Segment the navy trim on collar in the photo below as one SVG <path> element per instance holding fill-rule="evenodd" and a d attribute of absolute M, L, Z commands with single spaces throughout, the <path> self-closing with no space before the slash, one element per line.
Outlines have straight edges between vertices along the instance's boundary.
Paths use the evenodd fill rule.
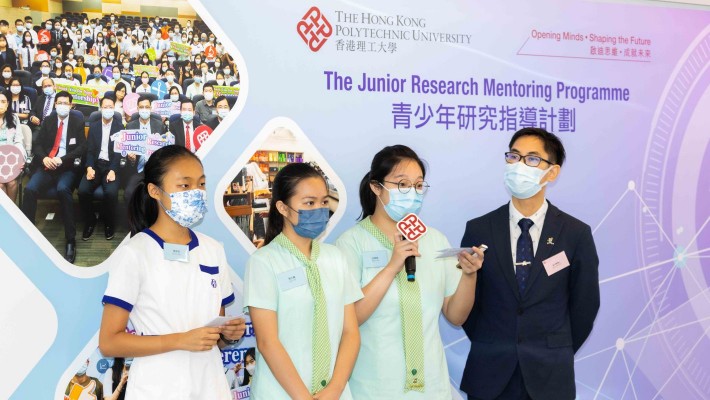
<path fill-rule="evenodd" d="M 161 248 L 164 248 L 164 240 L 158 236 L 155 232 L 148 228 L 147 228 L 142 231 L 151 237 L 159 244 Z M 191 240 L 188 244 L 190 251 L 199 246 L 199 241 L 195 233 L 190 229 L 188 229 L 191 239 Z"/>

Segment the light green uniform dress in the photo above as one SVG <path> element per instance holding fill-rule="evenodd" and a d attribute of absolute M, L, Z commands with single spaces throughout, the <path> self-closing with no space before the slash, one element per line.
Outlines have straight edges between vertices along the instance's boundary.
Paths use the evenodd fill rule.
<path fill-rule="evenodd" d="M 244 296 L 245 312 L 248 306 L 277 311 L 278 337 L 290 357 L 306 387 L 310 390 L 312 371 L 312 341 L 314 301 L 307 281 L 304 264 L 283 247 L 274 241 L 252 254 L 247 263 L 245 278 Z M 362 291 L 348 270 L 346 259 L 340 250 L 332 245 L 320 244 L 320 255 L 316 260 L 327 305 L 328 329 L 331 347 L 331 377 L 342 336 L 344 318 L 344 307 L 355 302 L 363 297 Z M 251 400 L 270 400 L 289 399 L 288 395 L 275 378 L 261 353 L 257 347 L 255 372 L 251 386 Z M 352 399 L 350 390 L 347 385 L 340 399 Z"/>
<path fill-rule="evenodd" d="M 354 400 L 386 400 L 407 399 L 448 400 L 452 398 L 448 370 L 438 324 L 444 299 L 454 293 L 461 277 L 461 271 L 456 268 L 457 258 L 434 259 L 439 251 L 451 247 L 443 233 L 429 227 L 427 233 L 419 241 L 419 251 L 422 256 L 417 258 L 416 280 L 420 286 L 422 309 L 425 391 L 404 391 L 405 379 L 405 359 L 397 284 L 393 281 L 378 307 L 365 323 L 360 326 L 361 342 L 360 352 L 349 382 Z M 345 254 L 351 271 L 361 287 L 365 287 L 390 260 L 392 252 L 381 245 L 379 241 L 360 226 L 356 225 L 341 235 L 335 243 Z"/>

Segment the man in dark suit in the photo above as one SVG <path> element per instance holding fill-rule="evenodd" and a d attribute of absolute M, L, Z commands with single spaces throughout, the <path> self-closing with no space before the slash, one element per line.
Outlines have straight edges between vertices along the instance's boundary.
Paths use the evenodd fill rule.
<path fill-rule="evenodd" d="M 75 242 L 75 220 L 72 195 L 78 177 L 81 173 L 81 161 L 86 149 L 86 141 L 84 133 L 84 120 L 81 114 L 75 115 L 70 113 L 73 98 L 66 90 L 55 94 L 55 106 L 56 112 L 49 115 L 44 120 L 32 148 L 34 156 L 35 171 L 25 188 L 22 208 L 23 212 L 31 222 L 35 224 L 35 218 L 38 195 L 51 187 L 55 187 L 62 211 L 66 243 L 65 259 L 71 263 L 75 260 L 76 253 Z"/>
<path fill-rule="evenodd" d="M 194 131 L 201 125 L 199 119 L 195 119 L 194 104 L 192 100 L 188 99 L 181 100 L 180 118 L 174 121 L 171 121 L 169 125 L 169 130 L 175 137 L 175 144 L 186 147 L 186 148 L 194 153 L 196 150 L 196 143 L 194 139 Z"/>
<path fill-rule="evenodd" d="M 42 94 L 38 96 L 36 101 L 33 107 L 30 111 L 29 121 L 34 133 L 33 137 L 33 141 L 36 140 L 36 135 L 42 123 L 42 121 L 54 111 L 55 97 L 55 86 L 53 78 L 45 78 L 42 82 Z"/>
<path fill-rule="evenodd" d="M 104 194 L 102 212 L 105 227 L 104 231 L 106 240 L 111 240 L 114 236 L 114 222 L 118 199 L 119 182 L 116 175 L 120 164 L 121 154 L 114 152 L 114 141 L 110 136 L 124 128 L 120 118 L 114 118 L 114 99 L 110 97 L 103 97 L 100 102 L 101 119 L 92 123 L 90 127 L 87 140 L 86 164 L 86 173 L 83 177 L 79 186 L 79 203 L 83 215 L 84 225 L 82 240 L 86 241 L 92 236 L 96 223 L 95 211 L 93 205 L 93 193 L 100 184 Z"/>
<path fill-rule="evenodd" d="M 562 400 L 575 398 L 574 355 L 590 334 L 599 306 L 598 259 L 590 227 L 549 203 L 545 198 L 545 185 L 556 180 L 565 157 L 563 145 L 555 135 L 538 128 L 525 128 L 515 133 L 505 154 L 506 163 L 505 182 L 512 195 L 511 202 L 483 216 L 468 222 L 461 243 L 462 247 L 489 245 L 482 268 L 478 272 L 474 307 L 463 327 L 472 342 L 460 388 L 469 395 L 469 399 L 549 399 Z M 466 254 L 460 262 L 470 262 Z"/>
<path fill-rule="evenodd" d="M 210 127 L 214 131 L 221 122 L 226 118 L 230 111 L 229 103 L 226 96 L 219 96 L 215 101 L 216 110 L 217 114 L 209 117 L 204 123 L 206 125 Z"/>
<path fill-rule="evenodd" d="M 151 98 L 143 94 L 139 98 L 137 103 L 138 111 L 138 118 L 127 123 L 126 130 L 143 130 L 152 133 L 165 134 L 165 126 L 160 118 L 151 118 L 152 104 Z M 138 184 L 144 178 L 143 169 L 146 161 L 145 157 L 138 157 L 129 154 L 127 157 L 128 161 L 121 179 L 125 182 L 124 191 L 124 201 L 129 202 Z"/>

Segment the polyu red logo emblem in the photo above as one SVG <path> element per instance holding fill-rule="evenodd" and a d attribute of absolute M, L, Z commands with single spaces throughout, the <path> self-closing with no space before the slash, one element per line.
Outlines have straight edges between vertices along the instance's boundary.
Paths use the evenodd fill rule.
<path fill-rule="evenodd" d="M 311 51 L 315 52 L 319 51 L 333 32 L 331 24 L 321 12 L 318 7 L 312 6 L 297 24 L 297 30 L 301 38 L 309 47 Z"/>

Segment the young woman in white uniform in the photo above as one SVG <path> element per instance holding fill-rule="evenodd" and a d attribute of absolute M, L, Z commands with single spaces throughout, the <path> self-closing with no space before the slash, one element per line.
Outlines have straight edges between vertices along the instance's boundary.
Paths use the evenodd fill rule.
<path fill-rule="evenodd" d="M 354 305 L 362 335 L 361 349 L 349 383 L 354 399 L 381 400 L 409 399 L 448 400 L 452 398 L 448 371 L 438 323 L 441 312 L 453 325 L 462 325 L 473 306 L 477 271 L 481 266 L 483 253 L 474 247 L 476 258 L 465 252 L 458 256 L 462 271 L 457 268 L 456 258 L 436 259 L 437 251 L 451 247 L 443 234 L 429 226 L 428 232 L 415 243 L 404 241 L 396 228 L 396 223 L 409 213 L 418 213 L 428 185 L 425 180 L 425 166 L 414 151 L 403 145 L 388 146 L 375 155 L 370 170 L 360 184 L 360 199 L 362 207 L 362 220 L 339 237 L 335 244 L 346 254 L 351 272 L 362 287 L 365 297 Z M 414 282 L 409 282 L 403 267 L 407 256 L 416 256 L 416 273 Z"/>
<path fill-rule="evenodd" d="M 251 386 L 251 400 L 310 399 L 352 399 L 347 383 L 361 343 L 353 304 L 362 297 L 362 292 L 349 272 L 344 255 L 334 246 L 320 243 L 315 239 L 325 230 L 329 217 L 328 192 L 324 178 L 309 164 L 289 164 L 279 172 L 274 181 L 265 244 L 249 258 L 246 269 L 244 303 L 251 317 L 257 341 L 257 353 L 255 373 Z"/>
<path fill-rule="evenodd" d="M 104 308 L 99 337 L 99 348 L 105 357 L 134 357 L 126 400 L 160 399 L 229 400 L 231 395 L 223 370 L 220 348 L 241 338 L 245 330 L 244 318 L 236 318 L 219 327 L 204 327 L 213 319 L 224 314 L 224 307 L 234 300 L 224 248 L 212 238 L 188 229 L 201 219 L 205 211 L 205 178 L 200 160 L 184 147 L 173 145 L 164 147 L 152 154 L 144 168 L 145 177 L 131 199 L 129 213 L 132 238 L 117 249 L 109 260 L 112 265 L 107 288 L 103 298 Z M 135 335 L 125 332 L 129 318 L 136 331 Z"/>

